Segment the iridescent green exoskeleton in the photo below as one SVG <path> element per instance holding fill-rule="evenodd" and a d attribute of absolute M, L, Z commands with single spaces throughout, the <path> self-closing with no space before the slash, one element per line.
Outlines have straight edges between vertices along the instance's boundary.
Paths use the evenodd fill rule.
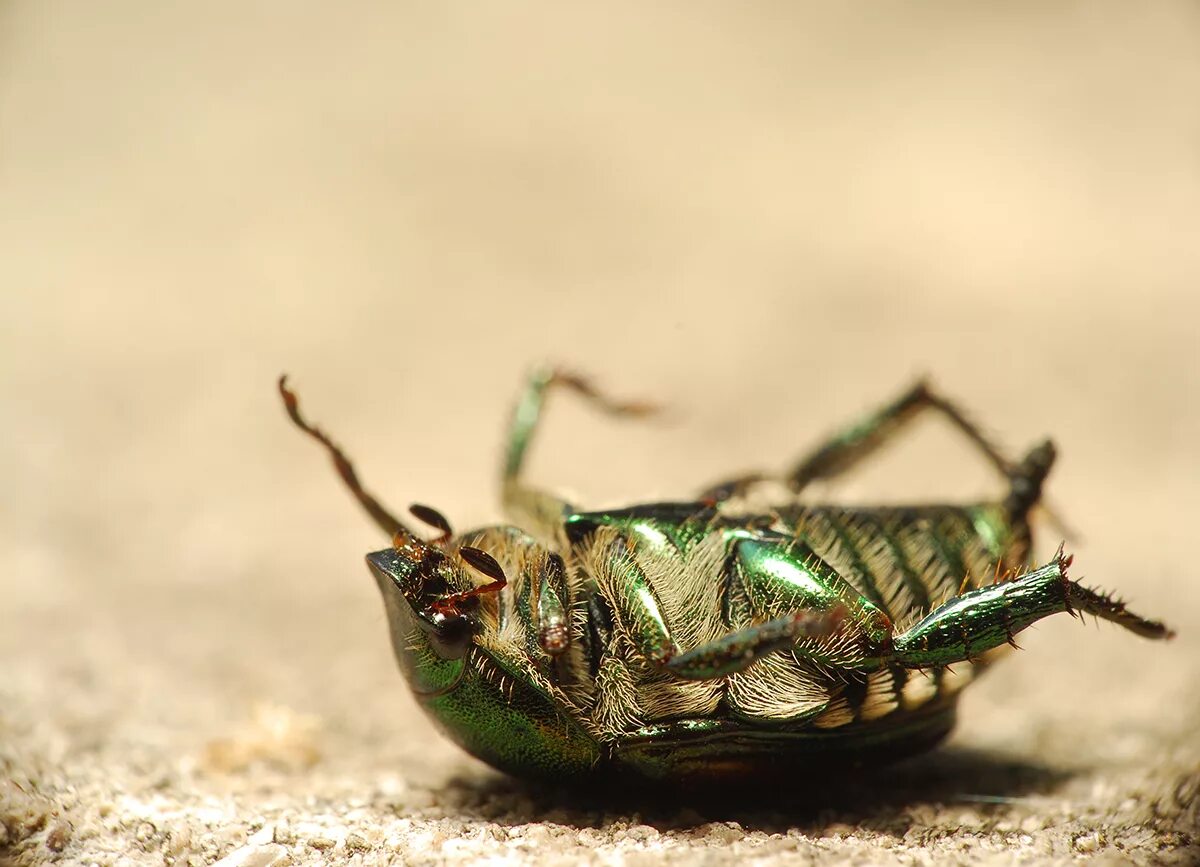
<path fill-rule="evenodd" d="M 613 401 L 576 376 L 549 369 L 531 376 L 512 417 L 502 473 L 503 505 L 512 525 L 487 527 L 455 536 L 439 512 L 422 505 L 411 512 L 439 534 L 422 539 L 365 491 L 349 461 L 325 434 L 305 421 L 282 378 L 279 387 L 292 420 L 327 448 L 341 477 L 393 544 L 366 557 L 386 605 L 396 657 L 419 703 L 446 734 L 483 761 L 516 775 L 565 781 L 602 774 L 674 781 L 779 775 L 821 764 L 846 766 L 901 757 L 936 744 L 952 728 L 958 692 L 1027 626 L 1053 613 L 1093 614 L 1151 639 L 1171 636 L 1164 624 L 1135 615 L 1115 598 L 1086 588 L 1067 576 L 1070 559 L 1060 552 L 1045 565 L 1030 564 L 1030 518 L 1055 455 L 1045 441 L 1016 461 L 1004 457 L 955 406 L 922 383 L 813 451 L 782 478 L 791 494 L 767 506 L 749 506 L 762 475 L 748 475 L 711 487 L 694 499 L 590 513 L 525 483 L 521 472 L 549 390 L 567 387 L 617 416 L 646 413 L 649 405 Z M 941 414 L 971 441 L 1007 482 L 1002 498 L 973 504 L 862 508 L 805 504 L 801 496 L 808 483 L 842 474 L 927 409 Z"/>

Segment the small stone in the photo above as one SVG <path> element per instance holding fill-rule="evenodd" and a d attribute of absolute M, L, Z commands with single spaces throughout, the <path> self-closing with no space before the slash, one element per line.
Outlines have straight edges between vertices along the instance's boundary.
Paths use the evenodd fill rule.
<path fill-rule="evenodd" d="M 630 827 L 625 834 L 630 839 L 641 842 L 647 842 L 656 839 L 659 835 L 658 830 L 648 825 L 641 824 Z"/>
<path fill-rule="evenodd" d="M 543 844 L 549 840 L 551 835 L 548 829 L 544 825 L 530 824 L 520 829 L 520 839 L 525 842 L 535 845 Z"/>
<path fill-rule="evenodd" d="M 277 844 L 286 845 L 291 845 L 295 843 L 296 839 L 294 831 L 289 825 L 283 824 L 275 825 L 272 836 L 272 841 Z"/>
<path fill-rule="evenodd" d="M 596 828 L 584 828 L 579 830 L 577 837 L 579 845 L 591 848 L 601 845 L 604 841 L 603 835 Z M 533 828 L 539 826 L 529 826 Z"/>
<path fill-rule="evenodd" d="M 348 851 L 355 852 L 366 852 L 371 850 L 371 844 L 364 837 L 357 833 L 353 832 L 346 835 L 345 843 L 345 847 Z"/>
<path fill-rule="evenodd" d="M 165 854 L 169 856 L 176 857 L 180 856 L 191 846 L 192 840 L 192 835 L 189 829 L 185 826 L 177 829 L 173 829 L 169 832 L 165 849 Z"/>
<path fill-rule="evenodd" d="M 1077 836 L 1073 841 L 1074 848 L 1081 853 L 1089 853 L 1097 851 L 1101 847 L 1102 841 L 1101 834 L 1098 830 L 1090 833 Z"/>
<path fill-rule="evenodd" d="M 706 826 L 705 838 L 713 842 L 727 844 L 741 840 L 745 836 L 742 828 L 737 822 L 730 822 L 718 823 L 714 822 Z"/>
<path fill-rule="evenodd" d="M 149 850 L 156 849 L 161 841 L 159 840 L 156 826 L 150 822 L 146 821 L 139 824 L 135 832 L 135 838 L 144 850 Z"/>
<path fill-rule="evenodd" d="M 323 836 L 316 836 L 311 838 L 307 841 L 309 846 L 320 851 L 328 851 L 336 846 L 337 841 L 329 837 Z"/>
<path fill-rule="evenodd" d="M 45 842 L 46 847 L 53 852 L 60 852 L 64 850 L 69 842 L 71 837 L 72 828 L 68 822 L 60 820 L 50 830 L 47 834 Z M 3 841 L 0 841 L 1 846 Z"/>
<path fill-rule="evenodd" d="M 287 856 L 285 847 L 273 844 L 268 844 L 262 846 L 248 845 L 238 848 L 224 858 L 212 865 L 212 867 L 274 867 L 283 863 Z"/>

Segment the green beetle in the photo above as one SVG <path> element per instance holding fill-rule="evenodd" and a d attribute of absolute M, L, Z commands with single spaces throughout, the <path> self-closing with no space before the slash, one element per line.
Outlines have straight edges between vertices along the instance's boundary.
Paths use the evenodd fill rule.
<path fill-rule="evenodd" d="M 549 389 L 568 387 L 614 415 L 638 415 L 652 406 L 612 401 L 579 376 L 549 369 L 532 375 L 512 417 L 503 470 L 503 504 L 514 525 L 487 527 L 456 536 L 436 509 L 413 505 L 411 513 L 440 532 L 421 539 L 364 490 L 349 460 L 325 434 L 305 420 L 283 377 L 278 386 L 292 421 L 325 446 L 344 482 L 394 544 L 366 557 L 384 599 L 397 661 L 422 707 L 448 736 L 481 760 L 514 775 L 563 781 L 604 776 L 675 782 L 752 779 L 825 765 L 844 766 L 901 758 L 937 744 L 953 727 L 958 693 L 1024 628 L 1053 612 L 1090 613 L 1152 639 L 1171 637 L 1164 624 L 1134 615 L 1119 601 L 1069 579 L 1062 549 L 1048 564 L 1030 568 L 1030 517 L 1055 456 L 1050 442 L 1040 443 L 1020 461 L 1007 460 L 955 406 L 923 383 L 831 439 L 782 477 L 793 494 L 772 507 L 750 507 L 749 493 L 765 476 L 748 475 L 711 487 L 693 500 L 590 513 L 524 483 L 521 470 Z M 802 504 L 798 495 L 810 482 L 839 474 L 872 452 L 925 409 L 939 412 L 976 445 L 1009 483 L 1004 498 L 975 504 L 861 508 Z"/>

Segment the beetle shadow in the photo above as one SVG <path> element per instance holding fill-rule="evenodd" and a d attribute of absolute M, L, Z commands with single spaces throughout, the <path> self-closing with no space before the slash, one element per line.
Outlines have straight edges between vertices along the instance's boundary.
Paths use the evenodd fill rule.
<path fill-rule="evenodd" d="M 651 788 L 642 783 L 627 788 L 609 783 L 583 788 L 533 783 L 500 776 L 452 779 L 443 794 L 444 803 L 475 819 L 511 825 L 548 822 L 581 828 L 599 828 L 618 822 L 649 825 L 661 831 L 683 830 L 714 822 L 736 822 L 747 829 L 779 834 L 793 828 L 815 832 L 834 824 L 881 827 L 912 824 L 912 809 L 923 806 L 970 805 L 984 812 L 1015 803 L 1037 801 L 1077 773 L 1069 768 L 1053 767 L 1002 754 L 950 746 L 933 754 L 878 768 L 849 770 L 841 779 L 827 770 L 813 776 L 773 782 L 751 781 L 737 787 L 723 785 L 718 789 Z"/>

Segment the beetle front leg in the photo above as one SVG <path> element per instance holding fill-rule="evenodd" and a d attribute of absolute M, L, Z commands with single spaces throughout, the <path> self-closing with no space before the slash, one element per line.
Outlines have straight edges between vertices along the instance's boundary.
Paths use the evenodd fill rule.
<path fill-rule="evenodd" d="M 521 478 L 527 452 L 537 430 L 549 389 L 564 387 L 576 392 L 608 414 L 618 416 L 637 416 L 654 412 L 654 406 L 642 402 L 614 400 L 598 390 L 586 379 L 561 369 L 547 368 L 535 371 L 529 378 L 513 412 L 507 435 L 502 473 L 502 506 L 511 520 L 526 527 L 535 535 L 544 538 L 554 538 L 560 531 L 564 515 L 571 511 L 570 503 L 552 494 L 529 486 Z"/>
<path fill-rule="evenodd" d="M 1160 622 L 1144 618 L 1128 610 L 1122 602 L 1110 596 L 1085 587 L 1067 577 L 1066 570 L 1072 559 L 1060 553 L 1049 563 L 1021 576 L 976 589 L 950 599 L 914 626 L 895 637 L 891 661 L 909 668 L 935 667 L 973 660 L 985 652 L 1007 643 L 1012 644 L 1017 633 L 1041 619 L 1056 613 L 1086 613 L 1114 622 L 1143 637 L 1154 639 L 1173 638 L 1173 632 Z"/>

